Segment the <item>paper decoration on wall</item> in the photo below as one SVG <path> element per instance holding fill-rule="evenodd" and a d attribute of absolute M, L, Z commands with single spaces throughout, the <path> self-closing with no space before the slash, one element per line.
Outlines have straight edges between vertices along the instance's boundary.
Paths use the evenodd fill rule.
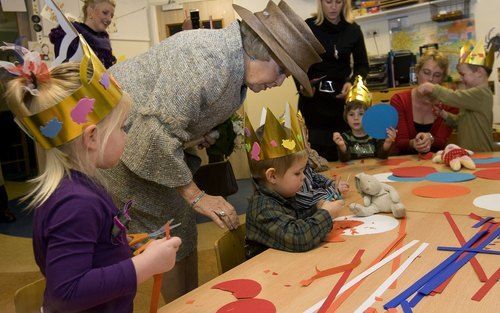
<path fill-rule="evenodd" d="M 374 105 L 367 110 L 363 116 L 362 121 L 363 128 L 367 134 L 376 139 L 385 139 L 387 136 L 387 129 L 392 127 L 393 128 L 397 128 L 398 120 L 398 114 L 396 110 L 392 105 L 384 104 L 378 104 Z"/>
<path fill-rule="evenodd" d="M 395 166 L 400 165 L 400 164 L 412 160 L 409 158 L 390 158 L 386 160 L 381 160 L 379 163 L 382 165 L 386 165 Z"/>
<path fill-rule="evenodd" d="M 475 200 L 474 198 L 473 204 L 477 207 L 488 210 L 495 211 L 500 211 L 500 194 L 487 194 L 489 195 L 484 195 L 476 198 Z"/>
<path fill-rule="evenodd" d="M 437 171 L 434 167 L 426 166 L 412 166 L 408 167 L 404 167 L 394 168 L 390 170 L 392 171 L 394 176 L 401 177 L 424 177 L 432 173 L 437 172 Z"/>
<path fill-rule="evenodd" d="M 477 171 L 473 173 L 475 176 L 480 178 L 494 180 L 500 180 L 500 169 L 495 169 L 486 169 Z"/>
<path fill-rule="evenodd" d="M 353 215 L 335 218 L 334 221 L 350 220 L 363 222 L 363 224 L 357 226 L 344 231 L 342 235 L 349 236 L 354 236 L 361 235 L 374 234 L 386 232 L 391 230 L 397 227 L 399 223 L 394 217 L 386 215 L 380 214 L 376 214 L 366 217 L 358 217 Z"/>
<path fill-rule="evenodd" d="M 418 187 L 412 190 L 413 194 L 421 197 L 430 198 L 450 198 L 464 195 L 470 193 L 471 190 L 467 187 L 447 184 L 439 184 L 437 185 L 430 185 Z"/>
<path fill-rule="evenodd" d="M 212 289 L 218 289 L 231 292 L 237 300 L 229 303 L 218 309 L 216 313 L 235 313 L 233 312 L 250 313 L 258 312 L 267 313 L 276 313 L 276 308 L 273 303 L 267 300 L 255 298 L 260 292 L 262 288 L 258 282 L 250 279 L 236 279 L 233 280 L 222 282 L 213 286 Z"/>
<path fill-rule="evenodd" d="M 430 181 L 437 182 L 449 183 L 456 182 L 462 182 L 472 180 L 476 178 L 477 177 L 472 174 L 468 173 L 454 172 L 439 172 L 435 173 L 432 173 L 426 176 L 425 179 Z"/>

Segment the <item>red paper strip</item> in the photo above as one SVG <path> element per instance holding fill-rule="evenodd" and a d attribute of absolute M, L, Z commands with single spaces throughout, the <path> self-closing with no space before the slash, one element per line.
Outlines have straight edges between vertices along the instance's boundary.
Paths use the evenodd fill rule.
<path fill-rule="evenodd" d="M 340 290 L 347 280 L 349 276 L 352 272 L 353 268 L 350 269 L 345 271 L 337 282 L 325 301 L 318 311 L 318 313 L 326 313 L 328 309 L 334 300 Z M 361 257 L 365 251 L 366 250 L 358 250 L 358 251 L 354 257 L 351 262 L 351 264 L 358 264 L 358 266 L 361 262 Z"/>
<path fill-rule="evenodd" d="M 401 228 L 405 225 L 400 224 L 398 232 L 398 237 L 386 247 L 386 249 L 375 258 L 367 268 L 371 267 L 377 263 L 390 253 L 398 243 L 402 241 L 406 235 L 406 233 L 401 232 Z M 364 280 L 363 279 L 346 290 L 334 301 L 330 307 L 328 313 L 333 312 L 340 307 L 345 300 L 355 291 Z"/>
<path fill-rule="evenodd" d="M 493 156 L 493 154 L 491 153 L 474 153 L 473 156 L 474 159 L 483 159 L 492 158 Z"/>
<path fill-rule="evenodd" d="M 488 292 L 497 282 L 500 278 L 500 267 L 483 285 L 476 293 L 471 299 L 475 301 L 481 301 L 482 299 Z"/>
<path fill-rule="evenodd" d="M 349 270 L 350 270 L 358 266 L 360 262 L 361 261 L 357 259 L 358 263 L 353 263 L 353 262 L 324 270 L 318 270 L 317 266 L 316 268 L 316 274 L 309 278 L 301 281 L 300 284 L 305 287 L 310 285 L 316 279 L 332 275 Z"/>
<path fill-rule="evenodd" d="M 394 176 L 401 177 L 413 178 L 424 177 L 432 173 L 437 172 L 437 171 L 434 167 L 424 166 L 413 166 L 409 167 L 404 167 L 394 168 L 390 170 L 392 171 Z"/>
<path fill-rule="evenodd" d="M 231 280 L 219 283 L 211 287 L 213 289 L 218 289 L 231 292 L 237 299 L 251 298 L 255 297 L 260 293 L 261 289 L 261 285 L 257 282 L 253 280 L 249 279 L 234 279 L 236 280 Z"/>
<path fill-rule="evenodd" d="M 370 307 L 366 309 L 363 313 L 377 313 L 379 312 L 375 309 L 377 308 Z"/>

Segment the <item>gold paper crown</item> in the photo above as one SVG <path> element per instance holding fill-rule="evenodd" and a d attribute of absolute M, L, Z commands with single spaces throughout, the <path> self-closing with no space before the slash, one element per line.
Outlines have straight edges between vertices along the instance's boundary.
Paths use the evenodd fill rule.
<path fill-rule="evenodd" d="M 359 74 L 355 79 L 354 83 L 351 88 L 350 88 L 346 98 L 346 104 L 350 104 L 356 102 L 360 103 L 365 106 L 367 107 L 371 106 L 372 102 L 372 97 L 370 92 L 366 86 L 364 84 L 363 79 Z"/>
<path fill-rule="evenodd" d="M 86 126 L 92 124 L 96 124 L 106 117 L 119 102 L 122 95 L 121 89 L 111 75 L 107 73 L 104 66 L 86 42 L 82 35 L 78 35 L 83 54 L 80 66 L 80 75 L 81 87 L 72 94 L 53 106 L 41 112 L 30 116 L 24 117 L 17 121 L 21 128 L 44 148 L 48 149 L 59 146 L 72 140 L 81 135 Z M 89 81 L 87 77 L 87 69 L 89 62 L 93 69 L 93 75 Z M 61 15 L 65 19 L 64 15 L 59 11 L 58 18 L 59 20 Z M 66 19 L 67 24 L 72 25 Z M 53 1 L 47 1 L 48 4 Z M 59 10 L 57 6 L 54 7 Z"/>
<path fill-rule="evenodd" d="M 297 118 L 297 113 L 287 104 L 285 109 L 283 126 L 268 108 L 263 108 L 261 116 L 260 126 L 263 126 L 262 136 L 257 136 L 246 114 L 245 115 L 245 144 L 247 153 L 249 160 L 261 161 L 267 159 L 271 159 L 280 157 L 295 153 L 304 150 L 305 146 L 299 122 Z"/>
<path fill-rule="evenodd" d="M 493 45 L 491 45 L 487 52 L 483 42 L 477 42 L 475 45 L 471 42 L 467 42 L 462 48 L 461 46 L 459 63 L 462 63 L 475 65 L 482 66 L 490 70 L 493 68 L 495 51 Z"/>

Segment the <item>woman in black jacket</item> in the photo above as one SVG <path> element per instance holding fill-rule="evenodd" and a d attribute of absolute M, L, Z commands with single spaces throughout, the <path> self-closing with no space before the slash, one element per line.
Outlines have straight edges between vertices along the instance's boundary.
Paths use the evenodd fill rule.
<path fill-rule="evenodd" d="M 337 149 L 332 139 L 333 132 L 341 132 L 349 128 L 343 118 L 343 113 L 346 95 L 351 85 L 352 81 L 357 74 L 365 78 L 369 67 L 367 54 L 361 29 L 353 20 L 350 0 L 317 0 L 317 15 L 305 21 L 327 51 L 322 56 L 323 62 L 315 64 L 309 69 L 308 75 L 311 80 L 322 78 L 316 86 L 314 96 L 309 98 L 301 94 L 299 98 L 299 107 L 305 119 L 309 132 L 309 138 L 312 148 L 318 151 L 320 155 L 331 161 L 336 161 L 338 157 Z"/>

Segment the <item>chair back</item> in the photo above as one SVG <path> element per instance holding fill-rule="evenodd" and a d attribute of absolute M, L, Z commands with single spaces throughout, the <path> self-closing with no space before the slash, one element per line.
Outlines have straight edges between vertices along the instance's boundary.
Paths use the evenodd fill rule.
<path fill-rule="evenodd" d="M 45 288 L 46 282 L 44 277 L 38 280 L 22 287 L 18 289 L 15 293 L 14 297 L 15 309 L 16 313 L 28 313 L 41 312 L 41 308 L 43 303 L 43 296 Z"/>
<path fill-rule="evenodd" d="M 242 263 L 246 260 L 244 247 L 245 243 L 245 238 L 246 228 L 245 224 L 241 224 L 236 230 L 227 231 L 216 241 L 214 246 L 215 250 L 219 275 L 233 268 Z"/>

